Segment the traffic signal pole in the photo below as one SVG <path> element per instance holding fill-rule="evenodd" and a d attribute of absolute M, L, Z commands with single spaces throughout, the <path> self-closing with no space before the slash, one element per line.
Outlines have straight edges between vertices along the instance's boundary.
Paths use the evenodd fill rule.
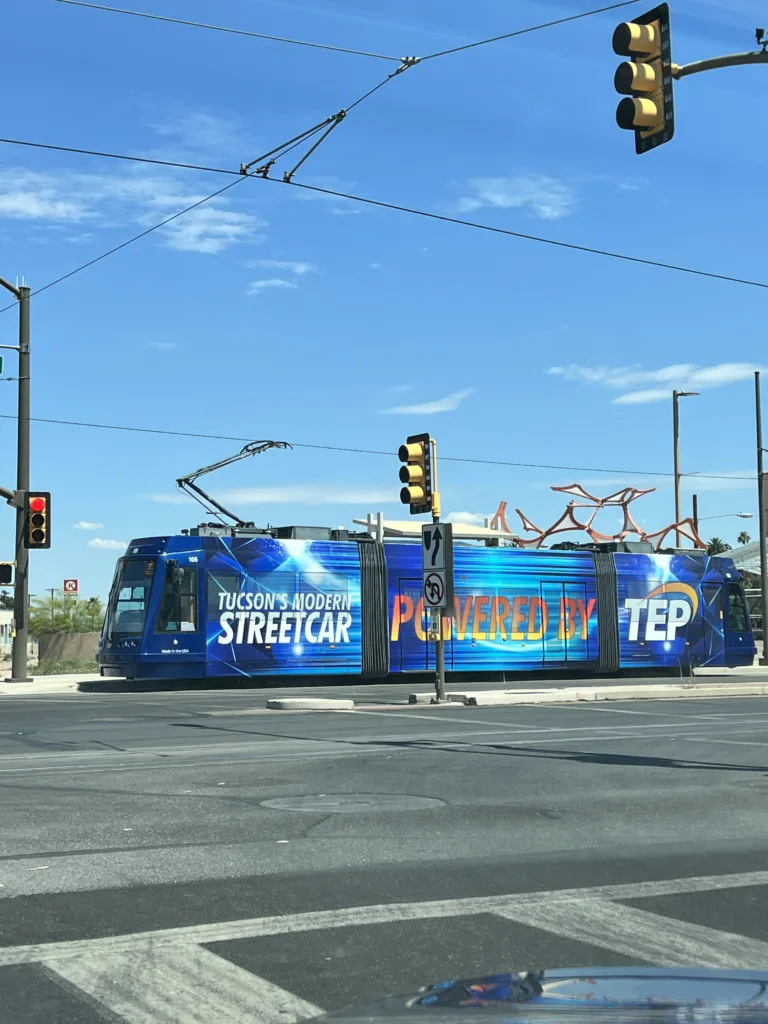
<path fill-rule="evenodd" d="M 443 630 L 443 609 L 438 609 L 438 624 L 437 637 L 435 646 L 436 682 L 435 680 L 436 698 L 438 703 L 447 701 L 445 679 L 445 650 Z M 437 502 L 433 504 L 432 515 L 433 525 L 440 524 L 440 508 L 437 475 L 437 461 L 436 442 L 431 439 L 432 451 L 432 488 L 437 497 Z"/>
<path fill-rule="evenodd" d="M 24 285 L 16 287 L 0 276 L 0 285 L 12 293 L 19 303 L 19 346 L 0 345 L 0 349 L 11 349 L 19 353 L 18 388 L 17 448 L 17 480 L 15 492 L 0 486 L 0 496 L 15 508 L 16 522 L 15 555 L 16 569 L 14 593 L 14 635 L 12 647 L 12 669 L 10 681 L 30 681 L 27 672 L 28 640 L 28 551 L 25 544 L 26 494 L 29 488 L 30 468 L 30 288 Z"/>
<path fill-rule="evenodd" d="M 28 681 L 28 626 L 29 584 L 28 580 L 29 552 L 26 546 L 24 532 L 27 511 L 25 497 L 30 485 L 30 288 L 22 285 L 19 289 L 19 348 L 16 512 L 16 568 L 14 598 L 15 631 L 12 648 L 12 663 L 11 682 Z"/>

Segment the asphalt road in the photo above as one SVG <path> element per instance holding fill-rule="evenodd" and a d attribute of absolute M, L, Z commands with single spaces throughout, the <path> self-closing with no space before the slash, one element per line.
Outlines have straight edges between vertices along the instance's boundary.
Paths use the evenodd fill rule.
<path fill-rule="evenodd" d="M 260 685 L 258 680 L 244 680 L 240 688 L 232 690 L 216 689 L 210 680 L 190 681 L 185 683 L 141 682 L 118 680 L 105 680 L 83 684 L 90 693 L 171 693 L 174 686 L 189 693 L 205 694 L 208 700 L 216 701 L 223 693 L 227 701 L 241 695 L 252 706 L 263 702 L 262 697 L 287 696 L 307 696 L 310 689 L 312 696 L 335 697 L 350 697 L 362 704 L 382 704 L 407 702 L 410 693 L 434 691 L 434 673 L 427 675 L 409 674 L 404 677 L 394 677 L 384 682 L 368 682 L 358 679 L 347 682 L 338 677 L 331 683 L 311 678 L 286 685 Z M 466 673 L 449 673 L 446 686 L 448 691 L 463 692 L 467 690 L 522 690 L 604 685 L 666 684 L 680 682 L 681 676 L 676 671 L 661 675 L 646 672 L 624 673 L 614 676 L 582 676 L 575 673 L 555 672 L 508 673 L 506 682 L 489 674 L 479 677 Z M 703 682 L 768 682 L 768 668 L 750 667 L 748 671 L 724 670 L 717 674 L 695 675 L 697 680 Z M 689 681 L 688 675 L 684 674 L 684 681 Z"/>
<path fill-rule="evenodd" d="M 768 702 L 759 698 L 495 708 L 374 706 L 353 712 L 277 713 L 263 711 L 264 694 L 238 692 L 0 697 L 0 1021 L 21 1024 L 56 1021 L 196 1024 L 200 1022 L 292 1021 L 440 979 L 506 968 L 643 963 L 768 967 L 768 922 L 765 909 L 768 778 Z"/>

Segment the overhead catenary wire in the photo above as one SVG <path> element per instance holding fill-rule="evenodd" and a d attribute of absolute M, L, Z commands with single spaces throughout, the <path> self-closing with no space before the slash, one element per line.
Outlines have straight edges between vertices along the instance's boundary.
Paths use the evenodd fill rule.
<path fill-rule="evenodd" d="M 137 163 L 204 172 L 231 175 L 236 175 L 240 172 L 230 169 L 166 160 L 135 155 L 121 154 L 84 148 L 6 138 L 0 138 L 0 143 L 17 146 L 99 157 Z"/>
<path fill-rule="evenodd" d="M 285 182 L 293 187 L 304 189 L 377 207 L 511 237 L 545 244 L 574 251 L 586 253 L 722 281 L 768 290 L 768 283 L 650 259 L 560 240 L 525 233 L 442 214 L 421 210 L 415 208 L 300 182 Z M 274 181 L 279 179 L 266 179 Z"/>
<path fill-rule="evenodd" d="M 673 478 L 675 473 L 660 471 L 643 471 L 631 469 L 528 463 L 497 459 L 484 459 L 445 455 L 441 454 L 440 460 L 449 462 L 519 468 L 541 469 L 559 471 L 600 473 L 605 474 Z M 156 428 L 39 417 L 31 417 L 33 422 L 55 425 L 70 426 L 135 433 L 246 443 L 253 441 L 252 437 L 172 430 Z M 291 441 L 290 447 L 347 453 L 394 457 L 398 454 L 394 451 Z M 733 476 L 722 474 L 696 474 L 682 474 L 694 480 L 729 480 L 752 481 L 753 476 Z M 0 414 L 0 419 L 14 420 L 18 418 L 11 414 Z"/>
<path fill-rule="evenodd" d="M 156 21 L 272 41 L 390 61 L 402 61 L 403 58 L 328 44 L 324 44 L 269 34 L 193 21 L 154 13 L 131 10 L 80 0 L 53 0 L 56 2 L 88 9 L 131 16 Z M 490 37 L 426 55 L 418 60 L 418 62 L 445 56 L 567 23 L 621 8 L 638 2 L 638 0 L 622 0 L 620 2 Z"/>
<path fill-rule="evenodd" d="M 389 61 L 401 61 L 398 57 L 333 45 L 325 44 L 222 26 L 204 23 L 151 13 L 125 9 L 78 0 L 54 0 L 54 2 L 105 12 L 114 13 L 163 22 L 253 38 L 342 53 Z"/>
<path fill-rule="evenodd" d="M 523 35 L 548 28 L 554 27 L 602 13 L 614 10 L 637 3 L 639 0 L 622 0 L 620 2 L 599 8 L 563 17 L 558 19 L 491 37 L 430 54 L 420 58 L 420 62 L 445 56 Z"/>
<path fill-rule="evenodd" d="M 166 166 L 228 174 L 242 181 L 248 177 L 263 177 L 267 180 L 290 184 L 291 186 L 367 205 L 528 241 L 532 241 L 565 249 L 709 279 L 767 290 L 768 282 L 759 281 L 666 262 L 530 234 L 483 223 L 436 213 L 355 194 L 294 181 L 275 178 L 253 172 L 235 171 L 231 169 L 197 167 L 188 164 L 165 161 Z M 150 234 L 159 228 L 226 191 L 234 182 L 146 230 L 42 286 L 30 294 L 34 296 L 43 292 Z M 145 158 L 68 147 L 67 151 L 116 159 L 143 162 Z M 64 147 L 2 139 L 10 144 L 31 145 L 40 148 L 60 149 Z M 12 302 L 0 309 L 1 314 L 15 307 L 16 303 Z M 295 147 L 297 143 L 287 148 L 279 147 L 284 154 Z M 310 133 L 304 133 L 299 141 L 309 138 Z M 157 161 L 146 159 L 149 164 Z"/>

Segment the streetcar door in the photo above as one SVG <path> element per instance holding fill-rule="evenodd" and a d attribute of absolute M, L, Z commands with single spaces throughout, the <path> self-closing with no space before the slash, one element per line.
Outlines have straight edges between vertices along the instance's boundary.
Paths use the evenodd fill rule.
<path fill-rule="evenodd" d="M 541 597 L 547 609 L 548 623 L 543 645 L 545 665 L 555 667 L 558 663 L 565 667 L 569 662 L 576 663 L 589 661 L 589 641 L 584 635 L 585 630 L 580 618 L 587 604 L 587 589 L 584 583 L 541 582 Z"/>
<path fill-rule="evenodd" d="M 727 594 L 728 622 L 726 648 L 726 664 L 741 665 L 751 664 L 754 656 L 754 639 L 745 597 L 742 585 L 738 582 L 730 582 L 726 584 Z"/>

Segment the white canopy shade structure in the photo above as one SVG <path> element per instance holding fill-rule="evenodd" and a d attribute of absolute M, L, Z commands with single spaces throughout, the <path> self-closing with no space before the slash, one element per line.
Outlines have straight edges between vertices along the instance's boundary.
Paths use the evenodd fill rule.
<path fill-rule="evenodd" d="M 353 519 L 354 524 L 366 527 L 371 534 L 377 535 L 380 527 L 384 536 L 377 538 L 382 540 L 387 538 L 420 539 L 422 524 L 428 520 L 415 519 L 411 520 L 387 520 L 378 515 L 369 514 L 366 519 Z M 502 540 L 513 541 L 517 539 L 517 535 L 483 526 L 453 523 L 453 535 L 455 540 Z"/>
<path fill-rule="evenodd" d="M 758 541 L 733 549 L 727 552 L 727 556 L 732 558 L 737 569 L 747 572 L 756 574 L 760 574 L 760 546 Z"/>

